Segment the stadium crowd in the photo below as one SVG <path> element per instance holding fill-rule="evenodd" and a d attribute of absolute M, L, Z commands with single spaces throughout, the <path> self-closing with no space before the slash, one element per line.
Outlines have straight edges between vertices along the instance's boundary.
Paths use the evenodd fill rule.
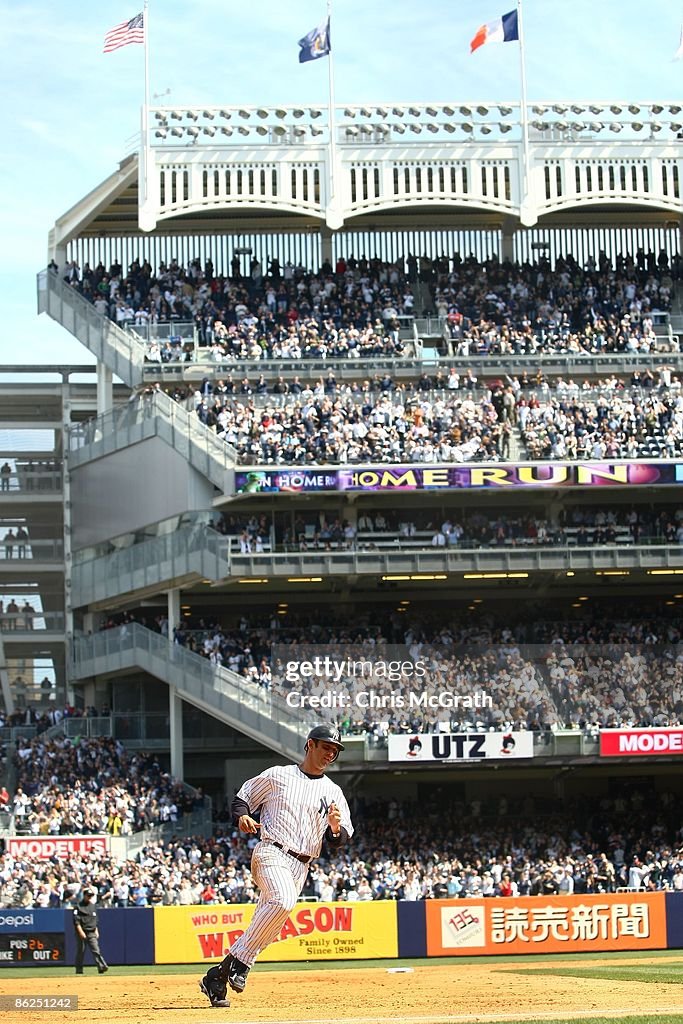
<path fill-rule="evenodd" d="M 17 784 L 11 805 L 17 832 L 36 835 L 85 834 L 107 833 L 114 836 L 130 834 L 158 824 L 175 821 L 193 806 L 195 797 L 161 768 L 159 762 L 148 754 L 127 752 L 121 742 L 113 739 L 57 736 L 50 739 L 40 733 L 30 738 L 18 738 L 14 758 Z"/>
<path fill-rule="evenodd" d="M 525 382 L 519 377 L 493 381 L 483 389 L 471 371 L 466 380 L 477 382 L 476 388 L 463 387 L 456 370 L 441 380 L 423 373 L 412 388 L 396 387 L 390 376 L 339 387 L 333 371 L 312 386 L 276 381 L 271 392 L 263 374 L 253 390 L 246 377 L 239 386 L 229 379 L 204 380 L 193 396 L 195 413 L 201 422 L 232 446 L 243 464 L 310 464 L 458 462 L 473 460 L 508 460 L 517 453 L 517 430 L 529 460 L 554 459 L 677 457 L 683 446 L 683 396 L 678 378 L 665 366 L 646 388 L 647 374 L 632 374 L 639 382 L 630 386 L 613 377 L 581 388 L 571 379 Z M 187 398 L 187 392 L 175 388 L 173 397 Z"/>
<path fill-rule="evenodd" d="M 656 345 L 652 314 L 669 310 L 674 280 L 680 277 L 680 259 L 669 260 L 664 251 L 656 258 L 641 251 L 634 257 L 588 259 L 582 268 L 572 256 L 557 258 L 554 268 L 544 257 L 532 265 L 460 257 L 420 258 L 410 256 L 388 264 L 376 258 L 340 257 L 334 267 L 326 260 L 318 272 L 272 259 L 266 269 L 254 257 L 246 274 L 238 256 L 232 259 L 230 276 L 216 274 L 210 259 L 203 267 L 197 258 L 182 268 L 175 259 L 155 270 L 147 261 L 134 260 L 125 273 L 121 264 L 81 267 L 73 260 L 59 273 L 104 315 L 133 329 L 161 323 L 192 322 L 209 359 L 219 363 L 285 358 L 336 358 L 402 355 L 397 318 L 415 314 L 414 286 L 419 276 L 431 293 L 428 308 L 416 311 L 442 317 L 454 355 L 527 354 L 554 352 L 651 352 Z M 147 359 L 155 363 L 193 358 L 194 345 L 187 350 L 179 339 L 152 343 Z"/>
<path fill-rule="evenodd" d="M 231 627 L 212 620 L 187 621 L 173 628 L 174 642 L 239 676 L 255 701 L 272 703 L 275 715 L 292 691 L 311 699 L 330 689 L 329 679 L 287 679 L 286 660 L 312 658 L 322 650 L 342 663 L 347 659 L 402 660 L 421 661 L 426 667 L 424 690 L 436 693 L 451 692 L 474 699 L 452 707 L 410 708 L 409 692 L 415 688 L 415 678 L 407 674 L 393 680 L 373 672 L 358 678 L 347 672 L 332 688 L 346 698 L 344 708 L 317 709 L 320 716 L 335 723 L 346 736 L 367 734 L 371 741 L 382 745 L 391 731 L 408 734 L 435 731 L 529 730 L 542 735 L 565 728 L 591 732 L 604 727 L 665 726 L 683 725 L 683 636 L 676 619 L 663 617 L 611 619 L 587 612 L 575 620 L 557 621 L 540 618 L 532 623 L 496 623 L 484 616 L 471 626 L 448 621 L 409 621 L 395 611 L 380 628 L 359 619 L 356 625 L 304 622 L 284 628 L 276 615 L 258 625 L 243 617 Z M 358 691 L 369 690 L 388 699 L 384 708 L 359 706 Z M 130 612 L 106 620 L 101 628 L 122 629 L 136 618 Z M 162 633 L 169 628 L 164 616 L 143 624 Z M 491 699 L 486 705 L 473 701 L 479 693 Z"/>
<path fill-rule="evenodd" d="M 303 895 L 322 900 L 419 900 L 435 898 L 540 896 L 614 892 L 623 888 L 635 891 L 683 891 L 683 839 L 676 799 L 673 793 L 648 791 L 637 787 L 612 795 L 566 797 L 561 803 L 528 793 L 523 796 L 501 794 L 488 800 L 459 800 L 440 787 L 432 787 L 428 797 L 418 803 L 407 799 L 355 799 L 353 809 L 356 832 L 351 842 L 336 855 L 324 849 L 310 871 Z M 184 837 L 147 843 L 132 859 L 119 861 L 106 852 L 75 853 L 68 859 L 37 860 L 26 854 L 0 856 L 0 907 L 44 907 L 73 906 L 85 885 L 96 891 L 98 905 L 126 907 L 254 902 L 257 897 L 249 866 L 251 849 L 258 838 L 243 836 L 233 827 L 226 809 L 212 838 Z"/>

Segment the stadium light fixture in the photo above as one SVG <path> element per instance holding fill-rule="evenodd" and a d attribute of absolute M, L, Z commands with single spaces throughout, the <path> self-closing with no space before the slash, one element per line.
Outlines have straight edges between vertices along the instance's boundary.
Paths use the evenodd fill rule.
<path fill-rule="evenodd" d="M 557 121 L 559 122 L 555 122 L 554 127 L 559 130 L 562 131 L 566 131 L 568 127 L 568 126 L 567 122 L 561 121 Z"/>
<path fill-rule="evenodd" d="M 632 124 L 632 128 L 636 131 L 641 131 L 643 128 L 643 123 L 639 122 L 633 122 Z"/>
<path fill-rule="evenodd" d="M 683 108 L 681 106 L 677 105 L 671 105 L 669 108 L 669 112 L 674 115 L 680 113 Z"/>
<path fill-rule="evenodd" d="M 664 107 L 658 104 L 653 104 L 651 108 L 651 112 L 656 115 L 658 115 L 663 112 Z"/>
<path fill-rule="evenodd" d="M 275 125 L 272 130 L 275 135 L 279 136 L 283 136 L 287 134 L 287 130 L 284 126 L 280 125 Z"/>
<path fill-rule="evenodd" d="M 230 120 L 232 116 L 231 112 L 225 109 L 220 109 L 219 113 L 221 117 L 227 120 Z"/>
<path fill-rule="evenodd" d="M 263 119 L 267 118 L 269 116 L 269 112 L 267 109 L 263 108 L 258 108 L 256 112 L 259 117 Z"/>
<path fill-rule="evenodd" d="M 358 136 L 358 128 L 351 126 L 347 127 L 345 131 L 347 136 L 354 137 Z"/>
<path fill-rule="evenodd" d="M 640 111 L 640 107 L 636 105 L 632 104 L 628 106 L 628 109 L 631 114 L 636 115 L 641 112 Z"/>
<path fill-rule="evenodd" d="M 208 136 L 212 138 L 215 136 L 217 128 L 213 126 L 205 126 L 203 129 L 203 133 Z"/>
<path fill-rule="evenodd" d="M 420 117 L 422 113 L 422 112 L 419 108 L 413 107 L 409 107 L 408 109 L 408 113 L 412 116 L 416 117 Z"/>
<path fill-rule="evenodd" d="M 360 109 L 360 116 L 367 118 L 373 117 L 372 116 L 372 111 L 364 107 Z"/>
<path fill-rule="evenodd" d="M 512 130 L 512 126 L 507 123 L 500 123 L 498 126 L 501 133 L 507 133 Z"/>
<path fill-rule="evenodd" d="M 466 106 L 460 106 L 459 110 L 462 115 L 466 117 L 471 117 L 472 113 L 472 109 Z"/>
<path fill-rule="evenodd" d="M 620 114 L 621 113 L 623 108 L 620 106 L 615 104 L 610 106 L 610 111 L 616 115 Z"/>
<path fill-rule="evenodd" d="M 381 107 L 377 107 L 376 110 L 376 115 L 384 119 L 388 116 L 388 110 L 385 108 Z"/>
<path fill-rule="evenodd" d="M 585 107 L 578 105 L 574 104 L 576 105 L 572 105 L 570 109 L 574 113 L 578 115 L 584 112 L 585 111 Z"/>
<path fill-rule="evenodd" d="M 285 118 L 287 114 L 286 110 L 282 108 L 277 108 L 275 111 L 275 116 L 281 119 Z"/>
<path fill-rule="evenodd" d="M 238 128 L 239 133 L 243 135 L 244 136 L 248 136 L 250 132 L 250 130 L 248 127 L 240 125 Z"/>
<path fill-rule="evenodd" d="M 186 128 L 186 134 L 194 139 L 196 139 L 200 133 L 200 129 L 195 126 L 190 126 Z"/>
<path fill-rule="evenodd" d="M 443 125 L 444 130 L 448 132 L 449 133 L 454 133 L 456 130 L 456 126 L 449 122 Z"/>
<path fill-rule="evenodd" d="M 671 122 L 669 126 L 672 131 L 677 133 L 681 131 L 683 129 L 683 125 L 679 123 L 677 123 Z"/>
<path fill-rule="evenodd" d="M 296 118 L 300 118 L 304 116 L 305 112 L 303 109 L 299 108 L 295 108 L 292 112 L 294 117 Z"/>
<path fill-rule="evenodd" d="M 168 129 L 164 127 L 159 127 L 155 132 L 155 137 L 163 140 L 166 139 Z"/>
<path fill-rule="evenodd" d="M 202 111 L 202 117 L 208 120 L 213 120 L 215 116 L 213 112 L 207 109 L 206 109 Z"/>
<path fill-rule="evenodd" d="M 508 106 L 503 105 L 498 107 L 501 116 L 509 116 L 512 112 L 512 108 Z"/>
<path fill-rule="evenodd" d="M 197 112 L 193 110 L 187 110 L 186 113 L 186 118 L 195 122 L 197 121 L 199 116 Z"/>
<path fill-rule="evenodd" d="M 393 125 L 392 126 L 392 131 L 396 132 L 400 134 L 404 134 L 405 132 L 405 126 L 402 124 L 395 124 Z"/>
<path fill-rule="evenodd" d="M 481 116 L 487 116 L 489 112 L 487 107 L 482 105 L 476 107 L 476 109 L 477 113 Z"/>
<path fill-rule="evenodd" d="M 594 115 L 598 115 L 602 113 L 603 108 L 599 106 L 595 105 L 590 105 L 589 108 L 590 112 L 594 114 Z"/>
<path fill-rule="evenodd" d="M 256 132 L 260 135 L 265 137 L 268 133 L 268 129 L 266 126 L 262 125 L 257 125 L 256 128 Z"/>
<path fill-rule="evenodd" d="M 167 121 L 167 115 L 165 111 L 161 111 L 157 110 L 154 114 L 155 118 L 159 121 Z"/>
<path fill-rule="evenodd" d="M 410 130 L 417 134 L 421 133 L 422 128 L 421 125 L 415 124 L 411 124 L 410 126 Z"/>
<path fill-rule="evenodd" d="M 537 115 L 541 116 L 547 112 L 548 108 L 545 106 L 534 105 L 532 108 L 532 112 Z"/>
<path fill-rule="evenodd" d="M 182 137 L 183 133 L 182 129 L 177 127 L 173 127 L 170 132 L 172 136 L 178 137 Z"/>
<path fill-rule="evenodd" d="M 582 132 L 585 128 L 585 124 L 581 122 L 572 122 L 570 126 L 573 132 Z"/>
<path fill-rule="evenodd" d="M 446 116 L 451 117 L 455 115 L 455 109 L 452 107 L 447 105 L 442 108 L 442 111 Z"/>
<path fill-rule="evenodd" d="M 355 118 L 356 116 L 356 111 L 350 108 L 345 108 L 344 112 L 344 116 L 351 118 Z"/>
<path fill-rule="evenodd" d="M 618 122 L 613 122 L 609 124 L 609 128 L 612 132 L 619 133 L 622 129 L 623 125 Z"/>
<path fill-rule="evenodd" d="M 405 113 L 403 109 L 404 108 L 397 107 L 393 107 L 392 110 L 392 114 L 395 116 L 399 117 L 403 117 Z"/>
<path fill-rule="evenodd" d="M 324 134 L 324 130 L 321 128 L 317 128 L 319 127 L 312 126 L 310 130 L 312 136 L 316 137 L 321 135 Z"/>
<path fill-rule="evenodd" d="M 232 136 L 233 132 L 233 128 L 230 126 L 222 126 L 220 130 L 222 135 L 227 136 Z"/>
<path fill-rule="evenodd" d="M 486 124 L 485 124 L 480 127 L 481 132 L 486 135 L 490 134 L 492 130 L 490 126 Z"/>
<path fill-rule="evenodd" d="M 182 113 L 176 110 L 172 110 L 170 114 L 170 118 L 177 120 L 182 120 L 182 116 L 183 117 Z"/>
<path fill-rule="evenodd" d="M 568 109 L 566 106 L 559 104 L 553 105 L 552 110 L 556 113 L 560 115 L 564 115 Z"/>
<path fill-rule="evenodd" d="M 246 120 L 250 118 L 251 114 L 249 110 L 243 109 L 239 109 L 238 112 L 239 116 Z"/>
<path fill-rule="evenodd" d="M 301 137 L 305 135 L 305 129 L 299 126 L 293 129 L 293 135 L 297 137 Z"/>
<path fill-rule="evenodd" d="M 468 122 L 466 122 L 461 125 L 463 131 L 470 133 L 473 132 L 473 127 L 472 123 Z"/>
<path fill-rule="evenodd" d="M 430 106 L 425 108 L 425 112 L 431 117 L 435 117 L 438 115 L 438 111 L 433 107 Z"/>
<path fill-rule="evenodd" d="M 438 133 L 440 129 L 440 126 L 436 124 L 429 122 L 426 127 L 429 131 L 433 133 Z"/>
<path fill-rule="evenodd" d="M 604 126 L 601 122 L 592 122 L 588 125 L 588 129 L 593 132 L 597 132 L 601 131 Z"/>
<path fill-rule="evenodd" d="M 650 128 L 651 132 L 655 133 L 661 131 L 663 126 L 660 122 L 650 122 Z"/>
<path fill-rule="evenodd" d="M 546 131 L 549 126 L 549 122 L 543 122 L 538 120 L 534 120 L 531 124 L 532 127 L 539 131 Z"/>
<path fill-rule="evenodd" d="M 368 135 L 372 134 L 372 130 L 371 126 L 364 124 L 363 123 L 360 127 L 360 132 L 364 135 Z"/>
<path fill-rule="evenodd" d="M 309 108 L 309 115 L 312 119 L 316 119 L 322 116 L 322 110 L 318 108 Z"/>

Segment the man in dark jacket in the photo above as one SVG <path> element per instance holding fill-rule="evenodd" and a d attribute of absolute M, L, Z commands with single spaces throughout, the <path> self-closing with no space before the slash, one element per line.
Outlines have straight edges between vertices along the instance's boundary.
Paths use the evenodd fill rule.
<path fill-rule="evenodd" d="M 90 948 L 98 968 L 98 973 L 103 974 L 108 970 L 108 966 L 100 951 L 99 944 L 98 916 L 95 904 L 95 894 L 93 890 L 87 888 L 82 891 L 81 902 L 74 908 L 73 915 L 76 937 L 76 946 L 75 969 L 76 974 L 83 974 L 83 960 L 86 946 Z"/>

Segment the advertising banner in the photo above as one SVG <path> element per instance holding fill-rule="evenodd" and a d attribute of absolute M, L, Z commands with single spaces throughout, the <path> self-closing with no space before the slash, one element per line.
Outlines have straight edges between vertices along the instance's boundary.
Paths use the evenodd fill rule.
<path fill-rule="evenodd" d="M 534 734 L 530 732 L 489 732 L 485 733 L 445 733 L 388 735 L 388 761 L 422 762 L 427 761 L 474 761 L 481 760 L 530 758 L 534 757 Z"/>
<path fill-rule="evenodd" d="M 65 860 L 75 854 L 80 854 L 98 851 L 103 854 L 108 853 L 110 837 L 106 835 L 87 836 L 83 835 L 70 836 L 25 836 L 6 839 L 7 850 L 14 857 L 28 856 L 39 859 L 47 859 L 54 857 Z"/>
<path fill-rule="evenodd" d="M 279 939 L 265 950 L 258 959 L 263 962 L 314 960 L 391 958 L 398 956 L 398 933 L 396 904 L 392 902 L 337 902 L 333 903 L 298 903 L 283 926 Z M 154 907 L 155 963 L 202 963 L 223 959 L 231 945 L 246 929 L 254 914 L 255 905 L 220 904 L 206 906 Z"/>
<path fill-rule="evenodd" d="M 571 896 L 503 898 L 478 900 L 426 901 L 428 956 L 455 956 L 459 955 L 586 952 L 616 950 L 661 949 L 667 946 L 665 893 L 631 893 L 596 896 L 575 895 Z"/>
<path fill-rule="evenodd" d="M 488 488 L 508 489 L 556 487 L 675 485 L 683 482 L 683 462 L 610 461 L 567 463 L 546 462 L 523 465 L 476 463 L 353 466 L 323 469 L 255 467 L 235 473 L 236 494 L 278 493 L 282 492 L 309 493 L 356 491 L 383 492 Z"/>
<path fill-rule="evenodd" d="M 58 909 L 34 908 L 16 909 L 0 908 L 0 966 L 13 967 L 44 965 L 62 965 L 66 964 L 65 951 L 65 911 Z"/>
<path fill-rule="evenodd" d="M 649 729 L 601 730 L 600 735 L 600 756 L 683 756 L 683 728 L 647 728 Z"/>

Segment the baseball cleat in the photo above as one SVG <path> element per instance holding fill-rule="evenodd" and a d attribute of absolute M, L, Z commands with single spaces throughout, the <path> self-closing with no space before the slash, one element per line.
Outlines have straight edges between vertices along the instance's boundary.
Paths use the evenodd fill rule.
<path fill-rule="evenodd" d="M 239 993 L 243 992 L 246 985 L 248 972 L 250 968 L 234 957 L 230 961 L 228 973 L 228 982 L 230 986 L 235 992 Z"/>
<path fill-rule="evenodd" d="M 222 1008 L 226 1008 L 230 1006 L 230 1001 L 227 997 L 227 985 L 220 979 L 218 967 L 214 965 L 199 982 L 199 987 L 202 992 L 209 1000 L 213 1007 Z"/>

